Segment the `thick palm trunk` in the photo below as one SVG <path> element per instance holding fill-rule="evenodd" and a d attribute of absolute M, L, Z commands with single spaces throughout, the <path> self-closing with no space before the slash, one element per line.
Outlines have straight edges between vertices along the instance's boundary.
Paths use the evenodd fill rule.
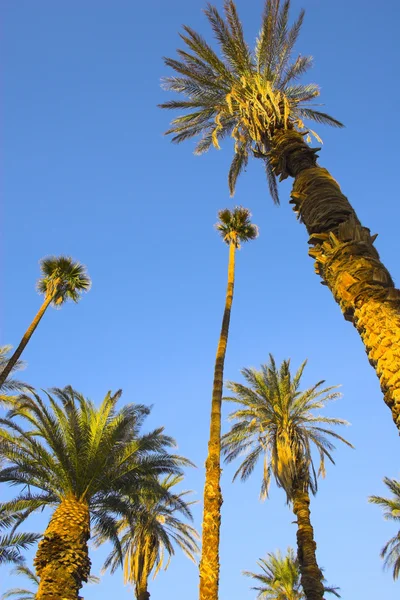
<path fill-rule="evenodd" d="M 297 541 L 299 566 L 301 577 L 301 583 L 305 596 L 307 600 L 322 600 L 324 596 L 323 576 L 321 571 L 318 566 L 316 558 L 316 545 L 314 538 L 313 529 L 310 520 L 310 512 L 309 508 L 310 500 L 308 492 L 301 490 L 297 490 L 293 495 L 293 511 L 297 518 Z"/>
<path fill-rule="evenodd" d="M 400 430 L 400 290 L 396 289 L 388 271 L 379 259 L 378 253 L 373 245 L 376 235 L 371 236 L 369 229 L 362 226 L 355 212 L 337 183 L 327 170 L 318 166 L 316 160 L 316 150 L 309 147 L 298 132 L 290 130 L 278 132 L 275 136 L 271 159 L 276 173 L 283 178 L 290 176 L 295 179 L 291 196 L 297 216 L 305 225 L 309 234 L 310 254 L 315 260 L 316 271 L 329 288 L 347 320 L 352 322 L 363 340 L 370 363 L 378 375 L 385 402 L 391 410 L 395 424 Z"/>
<path fill-rule="evenodd" d="M 220 568 L 219 559 L 219 549 L 222 496 L 220 487 L 221 433 L 221 412 L 224 364 L 228 338 L 230 318 L 234 290 L 235 256 L 236 244 L 231 240 L 229 254 L 228 279 L 225 307 L 221 331 L 217 351 L 214 374 L 210 431 L 206 468 L 202 533 L 202 549 L 200 565 L 200 600 L 218 600 L 219 573 Z"/>
<path fill-rule="evenodd" d="M 47 295 L 43 303 L 32 322 L 25 333 L 20 343 L 10 358 L 2 372 L 0 374 L 0 390 L 3 385 L 10 374 L 13 368 L 19 359 L 22 353 L 29 341 L 49 305 L 53 299 L 53 295 Z"/>
<path fill-rule="evenodd" d="M 88 540 L 90 536 L 90 521 L 88 504 L 70 496 L 63 500 L 54 513 L 46 530 L 43 538 L 39 545 L 34 562 L 37 574 L 40 578 L 39 588 L 36 596 L 37 600 L 77 600 L 79 596 L 79 591 L 83 583 L 87 581 L 90 571 L 90 560 L 88 556 Z"/>

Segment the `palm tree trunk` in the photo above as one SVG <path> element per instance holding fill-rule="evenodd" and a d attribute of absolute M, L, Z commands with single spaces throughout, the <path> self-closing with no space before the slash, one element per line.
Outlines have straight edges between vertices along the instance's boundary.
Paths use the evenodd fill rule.
<path fill-rule="evenodd" d="M 200 600 L 218 600 L 219 573 L 220 568 L 219 559 L 219 549 L 222 497 L 220 486 L 221 434 L 221 412 L 224 364 L 228 338 L 230 318 L 234 290 L 235 258 L 236 242 L 231 240 L 229 251 L 228 278 L 225 306 L 220 337 L 217 350 L 214 374 L 210 428 L 210 433 L 206 466 L 202 531 L 202 548 L 200 566 Z"/>
<path fill-rule="evenodd" d="M 137 600 L 149 600 L 150 596 L 147 589 L 147 583 L 145 587 L 141 586 L 140 585 L 137 589 L 136 596 Z"/>
<path fill-rule="evenodd" d="M 49 305 L 53 299 L 53 295 L 47 295 L 44 301 L 32 322 L 25 333 L 20 343 L 8 361 L 4 369 L 0 374 L 0 390 L 3 385 L 10 374 L 13 368 L 17 362 L 44 314 Z"/>
<path fill-rule="evenodd" d="M 310 498 L 308 492 L 298 488 L 293 494 L 293 511 L 297 518 L 297 541 L 299 566 L 301 577 L 301 583 L 305 596 L 307 600 L 323 600 L 324 594 L 323 575 L 317 564 L 316 555 L 316 544 L 314 540 L 313 528 L 310 521 L 310 508 L 309 510 Z"/>
<path fill-rule="evenodd" d="M 37 600 L 77 600 L 79 596 L 79 591 L 83 583 L 87 581 L 90 571 L 91 563 L 88 554 L 88 540 L 90 536 L 90 520 L 88 504 L 77 499 L 72 496 L 64 498 L 54 513 L 39 545 L 34 562 L 37 574 L 40 578 L 39 588 L 36 596 Z"/>
<path fill-rule="evenodd" d="M 318 166 L 316 160 L 317 149 L 312 149 L 305 143 L 302 135 L 292 130 L 278 132 L 275 136 L 271 159 L 275 171 L 282 179 L 290 176 L 295 179 L 291 196 L 298 219 L 304 223 L 309 234 L 310 254 L 315 260 L 315 269 L 332 293 L 347 320 L 353 323 L 362 339 L 370 362 L 376 371 L 386 403 L 391 410 L 396 427 L 400 430 L 400 290 L 396 289 L 389 273 L 380 260 L 378 252 L 373 245 L 376 235 L 371 236 L 370 230 L 362 225 L 348 200 L 342 193 L 338 184 L 327 170 Z"/>

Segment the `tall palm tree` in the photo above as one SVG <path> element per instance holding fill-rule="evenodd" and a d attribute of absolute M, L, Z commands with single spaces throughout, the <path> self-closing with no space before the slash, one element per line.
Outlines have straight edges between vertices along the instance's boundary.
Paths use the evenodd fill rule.
<path fill-rule="evenodd" d="M 372 496 L 369 498 L 369 502 L 379 505 L 384 509 L 384 519 L 400 522 L 400 482 L 396 480 L 385 477 L 383 481 L 393 495 L 392 498 L 386 498 L 378 496 Z M 395 580 L 399 577 L 400 571 L 400 531 L 389 540 L 381 550 L 381 556 L 384 560 L 384 568 L 393 568 L 393 579 Z"/>
<path fill-rule="evenodd" d="M 317 164 L 317 148 L 309 148 L 310 132 L 320 142 L 318 135 L 304 125 L 304 120 L 341 127 L 341 123 L 325 113 L 315 109 L 313 102 L 321 93 L 317 84 L 302 84 L 297 80 L 311 67 L 312 59 L 308 56 L 293 57 L 293 52 L 304 18 L 303 10 L 293 25 L 289 26 L 290 0 L 266 0 L 261 29 L 253 52 L 246 44 L 234 1 L 224 0 L 225 18 L 209 3 L 205 12 L 221 51 L 221 59 L 197 32 L 186 26 L 181 37 L 186 47 L 178 52 L 180 60 L 165 59 L 166 65 L 172 68 L 177 74 L 164 80 L 165 89 L 181 94 L 184 99 L 165 102 L 163 108 L 185 110 L 185 114 L 174 119 L 168 133 L 173 135 L 172 141 L 179 143 L 194 136 L 202 135 L 194 153 L 201 154 L 213 146 L 219 149 L 219 141 L 230 135 L 234 141 L 234 155 L 229 174 L 229 187 L 233 195 L 237 178 L 252 157 L 260 159 L 265 167 L 271 195 L 278 203 L 277 176 L 294 178 L 291 202 L 299 220 L 306 226 L 311 246 L 309 253 L 315 260 L 316 271 L 329 288 L 347 320 L 354 324 L 364 343 L 370 362 L 377 372 L 386 403 L 391 410 L 396 425 L 400 429 L 400 294 L 373 244 L 376 237 L 361 223 L 352 207 L 329 172 Z"/>
<path fill-rule="evenodd" d="M 288 547 L 286 556 L 282 556 L 281 552 L 273 553 L 268 553 L 267 559 L 260 559 L 257 563 L 261 570 L 261 573 L 255 573 L 247 571 L 243 572 L 243 574 L 256 580 L 259 586 L 251 588 L 258 592 L 257 598 L 260 600 L 303 600 L 305 597 L 300 582 L 300 574 L 298 561 L 294 554 L 293 548 Z M 340 598 L 337 587 L 324 587 L 325 593 L 331 593 Z"/>
<path fill-rule="evenodd" d="M 0 392 L 0 405 L 6 405 L 12 402 L 18 394 L 31 392 L 32 390 L 31 386 L 18 380 L 9 377 L 2 386 Z M 9 344 L 4 346 L 0 347 L 0 374 L 7 365 L 9 361 L 8 355 L 12 348 Z M 10 374 L 14 374 L 14 372 L 23 369 L 24 365 L 22 361 L 17 361 L 13 366 Z"/>
<path fill-rule="evenodd" d="M 238 206 L 234 210 L 224 209 L 218 212 L 219 221 L 216 227 L 224 241 L 229 247 L 228 280 L 222 324 L 217 350 L 215 364 L 211 407 L 210 430 L 205 478 L 202 532 L 202 546 L 200 566 L 200 600 L 218 599 L 219 569 L 219 546 L 222 496 L 220 487 L 221 437 L 221 411 L 223 384 L 223 375 L 235 281 L 235 253 L 240 244 L 256 238 L 258 234 L 257 227 L 250 222 L 251 214 L 248 209 Z"/>
<path fill-rule="evenodd" d="M 34 563 L 41 582 L 37 594 L 38 600 L 49 600 L 59 596 L 61 589 L 65 600 L 76 600 L 83 582 L 87 581 L 90 571 L 90 562 L 88 554 L 88 540 L 90 536 L 90 521 L 104 530 L 113 530 L 115 518 L 132 514 L 132 507 L 142 490 L 161 491 L 156 477 L 164 473 L 181 474 L 183 465 L 192 464 L 184 458 L 169 453 L 168 449 L 174 445 L 174 440 L 163 433 L 163 427 L 144 435 L 140 435 L 140 429 L 150 409 L 142 405 L 127 404 L 118 410 L 116 406 L 122 392 L 108 393 L 98 408 L 70 387 L 62 389 L 54 389 L 45 403 L 38 395 L 18 398 L 6 419 L 0 419 L 0 441 L 4 442 L 3 450 L 8 466 L 0 470 L 0 482 L 23 486 L 21 492 L 12 500 L 3 504 L 3 510 L 31 513 L 46 506 L 56 507 L 37 551 Z"/>
<path fill-rule="evenodd" d="M 199 549 L 197 543 L 198 533 L 192 526 L 181 520 L 180 514 L 187 519 L 192 520 L 191 512 L 189 507 L 192 502 L 187 502 L 185 498 L 189 491 L 175 493 L 172 488 L 182 482 L 183 477 L 179 475 L 169 475 L 160 479 L 160 485 L 163 493 L 149 493 L 145 488 L 140 494 L 141 509 L 134 506 L 133 525 L 128 523 L 125 518 L 117 525 L 116 536 L 120 536 L 120 548 L 115 546 L 105 561 L 104 569 L 111 568 L 112 574 L 122 564 L 124 569 L 124 583 L 132 583 L 135 587 L 135 595 L 138 600 L 147 600 L 151 596 L 148 592 L 148 581 L 152 572 L 154 578 L 163 566 L 166 554 L 168 558 L 164 569 L 168 569 L 171 557 L 175 554 L 174 545 L 178 547 L 194 562 Z M 110 537 L 107 531 L 105 536 L 100 532 L 95 538 L 96 543 L 102 543 Z M 121 548 L 123 560 L 120 555 Z"/>
<path fill-rule="evenodd" d="M 19 513 L 15 511 L 6 510 L 0 506 L 0 532 L 4 532 L 7 530 L 12 530 L 8 533 L 2 533 L 0 536 L 0 565 L 7 564 L 23 564 L 24 558 L 21 552 L 27 549 L 38 541 L 42 537 L 40 534 L 16 532 L 18 527 L 25 517 L 24 513 Z"/>
<path fill-rule="evenodd" d="M 2 388 L 7 378 L 15 367 L 17 362 L 50 304 L 57 308 L 61 307 L 66 301 L 71 300 L 77 303 L 83 292 L 87 292 L 90 289 L 91 281 L 84 266 L 69 257 L 63 256 L 55 257 L 51 256 L 40 260 L 40 266 L 42 275 L 37 284 L 37 289 L 39 293 L 44 295 L 44 300 L 39 310 L 23 336 L 20 343 L 5 366 L 0 373 L 0 389 Z"/>
<path fill-rule="evenodd" d="M 316 545 L 310 518 L 310 492 L 315 495 L 317 491 L 317 478 L 319 474 L 325 476 L 325 458 L 334 463 L 331 452 L 335 449 L 331 437 L 351 446 L 344 438 L 331 429 L 332 425 L 348 424 L 341 419 L 325 417 L 313 412 L 324 407 L 325 403 L 338 397 L 335 387 L 321 388 L 324 382 L 320 381 L 307 390 L 300 391 L 301 377 L 307 361 L 302 364 L 293 378 L 288 360 L 283 361 L 278 370 L 271 354 L 270 363 L 261 366 L 261 371 L 252 368 L 241 371 L 249 387 L 239 383 L 229 382 L 228 387 L 235 395 L 225 399 L 239 404 L 240 408 L 230 415 L 230 419 L 236 421 L 229 432 L 223 436 L 223 450 L 226 456 L 226 461 L 230 462 L 242 454 L 247 454 L 234 475 L 246 480 L 252 472 L 259 458 L 263 455 L 264 465 L 261 492 L 262 499 L 267 496 L 272 474 L 278 486 L 283 488 L 296 516 L 298 557 L 302 586 L 307 600 L 322 600 L 324 593 L 323 576 L 316 559 Z M 318 452 L 320 460 L 318 474 L 315 469 L 312 447 Z"/>

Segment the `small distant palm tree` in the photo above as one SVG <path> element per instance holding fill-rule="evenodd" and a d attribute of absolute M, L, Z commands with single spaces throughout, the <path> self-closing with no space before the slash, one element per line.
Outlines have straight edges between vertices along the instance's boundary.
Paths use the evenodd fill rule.
<path fill-rule="evenodd" d="M 223 240 L 229 247 L 228 280 L 222 324 L 216 355 L 212 396 L 210 424 L 210 433 L 206 466 L 202 535 L 202 547 L 200 567 L 200 599 L 204 600 L 218 597 L 219 569 L 219 545 L 222 496 L 220 487 L 221 437 L 221 412 L 224 364 L 227 346 L 235 279 L 235 254 L 241 243 L 247 242 L 256 238 L 258 234 L 258 228 L 250 222 L 251 214 L 249 210 L 240 206 L 236 206 L 233 211 L 225 208 L 218 213 L 219 220 L 216 227 Z"/>
<path fill-rule="evenodd" d="M 20 565 L 11 571 L 12 574 L 19 575 L 27 578 L 30 582 L 32 584 L 33 590 L 31 590 L 20 588 L 15 588 L 11 589 L 6 592 L 1 596 L 1 600 L 6 600 L 9 598 L 14 598 L 14 600 L 37 600 L 37 592 L 40 582 L 39 577 L 28 567 L 24 565 Z M 100 579 L 94 576 L 90 576 L 87 583 L 99 583 Z"/>
<path fill-rule="evenodd" d="M 84 266 L 68 257 L 64 256 L 58 257 L 49 257 L 45 258 L 40 261 L 40 267 L 43 275 L 39 280 L 37 284 L 37 289 L 39 293 L 44 295 L 44 300 L 38 312 L 22 338 L 20 343 L 11 357 L 0 373 L 0 389 L 2 389 L 7 378 L 13 369 L 47 309 L 50 304 L 58 308 L 67 301 L 71 300 L 77 303 L 83 292 L 87 292 L 90 289 L 91 281 Z"/>
<path fill-rule="evenodd" d="M 307 600 L 321 600 L 324 594 L 323 576 L 316 559 L 316 545 L 310 518 L 310 492 L 315 495 L 317 491 L 317 474 L 312 453 L 312 446 L 317 450 L 320 462 L 318 474 L 325 475 L 325 458 L 334 463 L 331 453 L 335 448 L 330 438 L 339 440 L 350 446 L 349 442 L 332 430 L 330 426 L 347 424 L 345 420 L 321 416 L 312 412 L 324 407 L 325 403 L 338 397 L 335 387 L 321 388 L 324 382 L 320 381 L 305 391 L 300 391 L 300 383 L 306 360 L 301 366 L 293 378 L 290 371 L 290 362 L 286 359 L 278 369 L 271 354 L 270 363 L 262 366 L 260 371 L 253 368 L 243 369 L 242 373 L 249 386 L 231 382 L 226 386 L 236 395 L 224 399 L 242 406 L 230 415 L 230 419 L 236 421 L 229 432 L 223 436 L 223 450 L 226 456 L 226 461 L 230 462 L 242 455 L 246 455 L 235 474 L 245 480 L 249 477 L 260 458 L 265 459 L 261 490 L 262 499 L 267 496 L 272 474 L 278 486 L 283 488 L 296 516 L 298 557 L 302 586 Z"/>
<path fill-rule="evenodd" d="M 381 506 L 384 510 L 384 518 L 399 523 L 400 521 L 400 482 L 396 480 L 385 477 L 383 481 L 393 495 L 392 498 L 386 498 L 378 496 L 372 496 L 369 498 L 369 502 Z M 385 545 L 381 551 L 381 556 L 384 560 L 384 567 L 388 569 L 393 568 L 393 579 L 395 580 L 399 577 L 400 571 L 400 530 L 396 535 L 391 538 Z"/>
<path fill-rule="evenodd" d="M 9 598 L 14 598 L 14 600 L 36 600 L 37 589 L 39 586 L 39 577 L 28 567 L 24 565 L 20 565 L 11 571 L 12 575 L 13 574 L 25 577 L 30 581 L 34 590 L 30 590 L 21 588 L 15 588 L 11 589 L 6 592 L 1 596 L 1 600 L 6 600 Z"/>
<path fill-rule="evenodd" d="M 91 532 L 91 524 L 101 526 L 103 531 L 114 528 L 115 520 L 125 516 L 129 519 L 135 502 L 140 507 L 139 496 L 147 489 L 149 493 L 161 491 L 156 477 L 163 474 L 181 474 L 183 466 L 192 464 L 187 460 L 168 451 L 176 443 L 159 428 L 144 435 L 139 432 L 150 409 L 142 405 L 128 404 L 117 410 L 117 403 L 121 395 L 120 391 L 113 395 L 108 393 L 99 407 L 69 387 L 62 389 L 53 389 L 46 403 L 36 394 L 32 397 L 22 396 L 16 400 L 6 419 L 0 419 L 0 442 L 5 443 L 2 452 L 8 465 L 0 471 L 0 481 L 23 487 L 13 500 L 2 505 L 4 511 L 23 512 L 27 515 L 46 506 L 55 508 L 33 562 L 41 583 L 37 593 L 38 600 L 56 599 L 62 589 L 64 600 L 77 600 L 79 590 L 90 574 L 90 560 L 88 554 L 88 542 Z"/>
<path fill-rule="evenodd" d="M 243 574 L 256 580 L 259 586 L 251 588 L 258 592 L 257 598 L 260 600 L 303 600 L 305 596 L 300 584 L 300 573 L 298 561 L 294 553 L 293 549 L 289 547 L 287 551 L 286 556 L 282 556 L 280 551 L 268 554 L 266 559 L 260 559 L 257 563 L 261 570 L 260 574 L 247 571 L 243 572 Z M 340 598 L 337 587 L 325 587 L 324 588 L 325 593 L 330 593 Z"/>
<path fill-rule="evenodd" d="M 386 405 L 391 409 L 393 419 L 400 430 L 400 355 L 397 350 L 400 343 L 400 292 L 374 246 L 375 236 L 361 223 L 354 209 L 331 174 L 317 163 L 317 153 L 321 148 L 310 148 L 311 135 L 321 142 L 319 136 L 308 126 L 308 122 L 342 127 L 340 121 L 321 111 L 315 103 L 320 94 L 319 85 L 299 81 L 312 65 L 312 56 L 294 55 L 294 49 L 304 21 L 304 11 L 290 24 L 290 0 L 266 0 L 258 37 L 253 48 L 247 45 L 235 2 L 224 0 L 224 15 L 214 6 L 208 3 L 205 12 L 218 47 L 219 53 L 197 32 L 186 25 L 180 35 L 184 47 L 177 50 L 177 59 L 166 58 L 165 62 L 174 72 L 164 79 L 164 87 L 180 96 L 161 104 L 162 108 L 180 111 L 167 132 L 176 144 L 198 136 L 195 154 L 201 154 L 213 147 L 220 149 L 220 141 L 232 139 L 234 152 L 228 179 L 230 191 L 233 195 L 238 177 L 245 169 L 252 156 L 264 167 L 273 201 L 279 202 L 277 181 L 290 177 L 294 179 L 291 201 L 299 221 L 306 227 L 311 247 L 307 253 L 315 259 L 315 270 L 329 289 L 346 319 L 355 326 L 364 344 L 369 360 L 379 378 Z"/>
<path fill-rule="evenodd" d="M 9 377 L 0 390 L 0 404 L 9 404 L 18 394 L 31 392 L 32 390 L 31 386 L 18 380 Z M 9 344 L 0 348 L 0 374 L 7 365 L 9 361 L 8 355 L 12 348 Z M 21 361 L 17 361 L 12 368 L 10 374 L 22 369 L 25 364 Z"/>
<path fill-rule="evenodd" d="M 17 531 L 18 526 L 24 519 L 26 515 L 24 513 L 20 513 L 0 507 L 0 566 L 7 563 L 20 565 L 24 562 L 24 558 L 21 552 L 27 549 L 38 541 L 42 537 L 40 534 L 28 533 L 22 533 Z M 11 529 L 10 533 L 4 533 L 7 529 Z"/>
<path fill-rule="evenodd" d="M 168 568 L 171 558 L 175 554 L 174 545 L 181 549 L 192 561 L 196 563 L 196 556 L 199 551 L 197 540 L 199 537 L 197 531 L 190 525 L 181 520 L 180 515 L 192 521 L 191 512 L 189 506 L 194 502 L 187 502 L 185 497 L 190 491 L 175 493 L 172 488 L 182 482 L 183 477 L 178 475 L 169 475 L 159 481 L 163 493 L 149 492 L 143 489 L 143 493 L 139 493 L 141 508 L 134 507 L 132 518 L 134 524 L 129 524 L 126 520 L 122 520 L 119 524 L 115 535 L 120 537 L 120 541 L 107 558 L 104 565 L 104 569 L 111 568 L 112 574 L 123 562 L 124 576 L 124 583 L 131 583 L 135 585 L 135 595 L 138 600 L 147 600 L 150 595 L 148 591 L 148 581 L 152 572 L 154 579 L 163 566 L 166 554 L 168 558 L 164 568 Z M 95 538 L 95 542 L 102 543 L 110 537 L 107 531 L 105 538 L 101 533 Z"/>

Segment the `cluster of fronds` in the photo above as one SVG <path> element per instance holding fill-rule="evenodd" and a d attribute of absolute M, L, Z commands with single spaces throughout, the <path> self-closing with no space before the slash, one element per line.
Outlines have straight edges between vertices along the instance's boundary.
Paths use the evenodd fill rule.
<path fill-rule="evenodd" d="M 246 208 L 237 205 L 233 210 L 227 208 L 219 211 L 218 216 L 219 220 L 215 226 L 222 238 L 228 245 L 232 242 L 234 242 L 237 248 L 240 248 L 240 244 L 255 239 L 258 235 L 258 227 L 251 223 L 251 212 Z"/>
<path fill-rule="evenodd" d="M 234 156 L 229 173 L 229 188 L 233 195 L 238 176 L 247 165 L 250 155 L 264 160 L 271 194 L 275 202 L 279 202 L 275 176 L 269 158 L 269 153 L 275 132 L 282 129 L 294 128 L 306 134 L 310 142 L 309 131 L 321 142 L 318 135 L 310 129 L 305 132 L 304 119 L 339 127 L 341 123 L 323 112 L 314 109 L 310 102 L 319 96 L 320 90 L 316 84 L 301 84 L 298 80 L 310 67 L 313 59 L 309 56 L 299 56 L 293 60 L 293 50 L 302 26 L 304 15 L 303 10 L 293 25 L 289 26 L 290 0 L 266 0 L 261 29 L 254 50 L 250 50 L 244 39 L 243 29 L 233 0 L 225 0 L 224 7 L 225 19 L 221 16 L 217 9 L 209 4 L 205 12 L 221 51 L 221 58 L 199 34 L 188 26 L 184 26 L 184 33 L 180 36 L 187 46 L 185 50 L 177 49 L 180 60 L 166 58 L 164 62 L 178 74 L 163 79 L 165 89 L 182 94 L 186 100 L 173 100 L 163 103 L 160 107 L 170 109 L 183 109 L 188 112 L 174 119 L 167 133 L 173 135 L 172 140 L 178 143 L 198 135 L 202 136 L 195 149 L 195 154 L 202 154 L 212 146 L 218 149 L 220 140 L 230 135 L 234 140 Z"/>
<path fill-rule="evenodd" d="M 246 455 L 235 474 L 244 480 L 249 477 L 260 458 L 264 458 L 264 471 L 260 497 L 266 498 L 272 474 L 278 485 L 286 491 L 288 503 L 292 500 L 294 488 L 310 489 L 314 495 L 317 490 L 317 476 L 325 476 L 325 458 L 334 463 L 332 452 L 335 447 L 329 438 L 337 439 L 350 446 L 352 445 L 329 427 L 333 425 L 346 425 L 345 420 L 314 414 L 315 410 L 322 409 L 327 402 L 340 396 L 334 387 L 322 388 L 323 380 L 305 391 L 299 389 L 301 377 L 306 363 L 305 361 L 292 379 L 289 362 L 284 360 L 279 370 L 270 355 L 270 365 L 262 365 L 260 372 L 252 368 L 241 371 L 249 387 L 238 383 L 229 382 L 228 387 L 236 396 L 224 398 L 242 406 L 230 415 L 230 419 L 236 421 L 229 432 L 223 436 L 223 447 L 227 463 L 244 454 Z M 313 445 L 319 456 L 319 470 L 315 469 L 312 451 Z"/>

